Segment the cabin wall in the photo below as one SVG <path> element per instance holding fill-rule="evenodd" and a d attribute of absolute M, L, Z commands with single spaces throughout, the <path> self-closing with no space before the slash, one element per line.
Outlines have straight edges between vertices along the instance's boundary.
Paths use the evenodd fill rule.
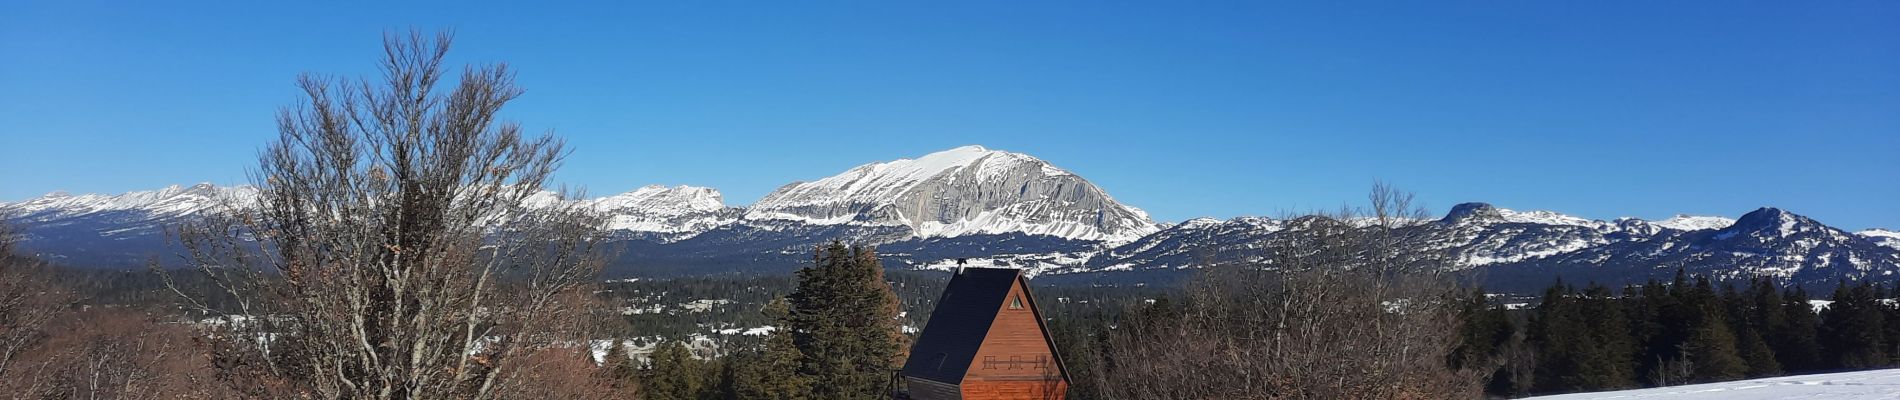
<path fill-rule="evenodd" d="M 1009 291 L 1009 297 L 1003 301 L 985 339 L 972 362 L 961 386 L 964 399 L 1061 399 L 1067 387 L 1048 342 L 1043 333 L 1032 304 L 1018 280 Z M 1012 299 L 1021 299 L 1023 308 L 1011 309 Z"/>
<path fill-rule="evenodd" d="M 1039 380 L 1037 381 L 967 381 L 962 384 L 962 399 L 969 400 L 1018 400 L 1037 399 L 1060 400 L 1065 399 L 1067 386 L 1066 382 L 1055 380 L 1049 381 Z"/>
<path fill-rule="evenodd" d="M 959 386 L 910 377 L 906 377 L 906 387 L 911 399 L 916 400 L 959 400 L 963 398 Z"/>

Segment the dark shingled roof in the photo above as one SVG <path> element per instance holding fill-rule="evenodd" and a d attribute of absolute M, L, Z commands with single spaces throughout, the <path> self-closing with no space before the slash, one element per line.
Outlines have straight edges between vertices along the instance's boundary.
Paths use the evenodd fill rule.
<path fill-rule="evenodd" d="M 1010 289 L 1020 276 L 1020 270 L 997 268 L 966 268 L 959 274 L 955 275 L 945 289 L 922 333 L 912 348 L 902 372 L 905 376 L 952 384 L 960 384 L 990 328 Z"/>

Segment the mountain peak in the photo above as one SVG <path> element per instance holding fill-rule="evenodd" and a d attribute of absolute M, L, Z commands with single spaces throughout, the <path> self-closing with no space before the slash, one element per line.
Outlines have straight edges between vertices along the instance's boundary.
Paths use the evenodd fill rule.
<path fill-rule="evenodd" d="M 1779 224 L 1785 222 L 1792 221 L 1798 216 L 1778 208 L 1772 207 L 1763 207 L 1745 214 L 1736 220 L 1736 225 L 1760 226 L 1770 224 Z"/>
<path fill-rule="evenodd" d="M 1209 227 L 1216 226 L 1223 223 L 1223 221 L 1218 219 L 1207 217 L 1200 217 L 1187 220 L 1175 225 L 1175 228 L 1182 229 L 1203 229 Z"/>
<path fill-rule="evenodd" d="M 704 212 L 718 211 L 726 208 L 722 194 L 715 188 L 684 185 L 671 187 L 660 185 L 649 185 L 628 192 L 592 200 L 593 206 L 601 210 L 622 210 L 642 212 L 659 212 L 664 213 L 674 211 L 687 212 L 691 211 Z"/>
<path fill-rule="evenodd" d="M 1817 228 L 1818 223 L 1808 218 L 1775 207 L 1763 207 L 1743 215 L 1728 227 L 1723 229 L 1722 237 L 1728 237 L 1738 233 L 1758 233 L 1763 236 L 1772 236 L 1783 237 L 1790 236 L 1796 233 L 1826 227 L 1822 226 Z"/>
<path fill-rule="evenodd" d="M 984 146 L 971 144 L 973 145 L 966 145 L 939 152 L 939 153 L 948 152 L 989 152 L 990 150 Z"/>
<path fill-rule="evenodd" d="M 1025 233 L 1083 240 L 1128 241 L 1159 229 L 1143 211 L 1114 202 L 1106 193 L 1080 177 L 1031 156 L 977 146 L 963 146 L 914 158 L 864 164 L 837 175 L 810 182 L 798 182 L 780 188 L 751 206 L 746 215 L 747 220 L 786 220 L 825 225 L 842 224 L 908 226 L 916 237 L 932 237 L 977 234 Z"/>
<path fill-rule="evenodd" d="M 1453 223 L 1463 221 L 1477 219 L 1502 219 L 1502 213 L 1495 207 L 1488 203 L 1480 202 L 1468 202 L 1455 205 L 1440 222 Z"/>

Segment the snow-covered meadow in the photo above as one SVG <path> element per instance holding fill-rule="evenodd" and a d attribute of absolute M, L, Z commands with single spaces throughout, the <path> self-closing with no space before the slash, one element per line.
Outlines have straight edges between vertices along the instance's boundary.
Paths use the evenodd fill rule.
<path fill-rule="evenodd" d="M 1685 399 L 1694 400 L 1709 399 L 1732 400 L 1799 399 L 1857 400 L 1884 399 L 1900 399 L 1900 369 L 1879 370 L 1766 378 L 1715 383 L 1605 392 L 1581 393 L 1530 398 L 1540 400 L 1667 400 Z"/>

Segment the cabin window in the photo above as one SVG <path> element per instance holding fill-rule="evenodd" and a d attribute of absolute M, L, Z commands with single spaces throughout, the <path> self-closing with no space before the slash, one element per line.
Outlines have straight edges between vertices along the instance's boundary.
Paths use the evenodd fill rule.
<path fill-rule="evenodd" d="M 996 369 L 997 360 L 995 356 L 985 356 L 985 358 L 982 369 Z"/>
<path fill-rule="evenodd" d="M 1009 308 L 1012 309 L 1023 309 L 1024 307 L 1023 303 L 1020 296 L 1012 296 L 1011 301 Z"/>
<path fill-rule="evenodd" d="M 1011 356 L 1011 360 L 1010 360 L 1008 369 L 1012 370 L 1019 369 L 1022 362 L 1019 356 Z"/>

